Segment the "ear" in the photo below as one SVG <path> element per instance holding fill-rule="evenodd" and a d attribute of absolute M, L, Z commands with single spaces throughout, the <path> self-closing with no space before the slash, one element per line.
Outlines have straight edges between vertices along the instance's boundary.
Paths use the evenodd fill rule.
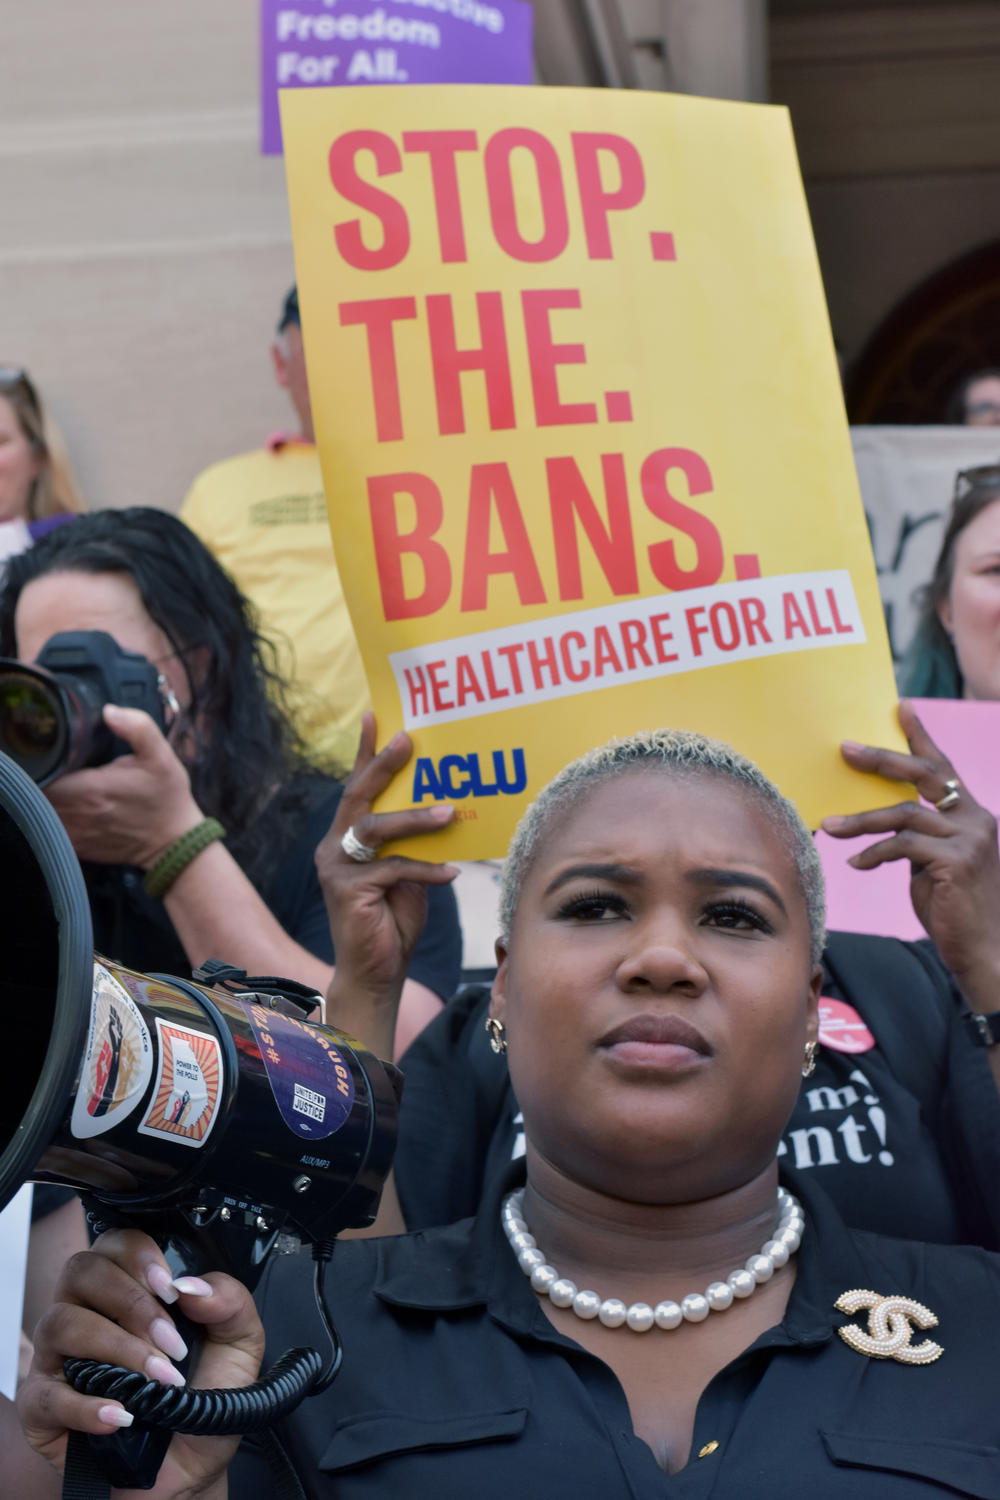
<path fill-rule="evenodd" d="M 953 614 L 949 597 L 947 595 L 936 607 L 936 614 L 943 628 L 948 636 L 951 637 L 953 632 Z"/>
<path fill-rule="evenodd" d="M 286 351 L 280 339 L 272 342 L 270 351 L 274 375 L 277 383 L 282 389 L 287 389 L 289 380 L 288 371 L 288 361 Z"/>
<path fill-rule="evenodd" d="M 810 979 L 809 990 L 807 1020 L 807 1041 L 813 1042 L 818 1041 L 819 1031 L 819 1009 L 818 1004 L 824 976 L 822 967 L 818 963 L 814 968 Z"/>
<path fill-rule="evenodd" d="M 491 991 L 492 1000 L 488 1012 L 499 1020 L 504 1020 L 506 1001 L 506 988 L 508 965 L 508 953 L 504 944 L 499 939 L 494 943 L 498 967 Z"/>

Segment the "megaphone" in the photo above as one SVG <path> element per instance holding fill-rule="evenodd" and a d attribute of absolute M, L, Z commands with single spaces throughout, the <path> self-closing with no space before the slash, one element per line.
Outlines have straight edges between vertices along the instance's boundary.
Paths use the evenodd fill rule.
<path fill-rule="evenodd" d="M 311 1021 L 309 992 L 283 981 L 254 981 L 220 963 L 197 971 L 203 982 L 137 973 L 94 954 L 87 892 L 76 856 L 61 823 L 32 780 L 8 757 L 0 753 L 0 867 L 4 872 L 5 941 L 0 960 L 1 1033 L 10 1065 L 0 1099 L 0 1209 L 27 1180 L 69 1185 L 108 1223 L 135 1225 L 174 1246 L 189 1269 L 226 1269 L 252 1287 L 270 1253 L 309 1243 L 318 1259 L 327 1259 L 338 1232 L 372 1223 L 395 1144 L 401 1079 L 397 1070 L 342 1033 Z M 127 1467 L 109 1465 L 111 1483 L 136 1485 L 135 1428 L 101 1444 L 132 1444 Z M 175 1430 L 207 1430 L 186 1425 L 183 1390 Z M 171 1417 L 158 1398 L 157 1422 Z"/>

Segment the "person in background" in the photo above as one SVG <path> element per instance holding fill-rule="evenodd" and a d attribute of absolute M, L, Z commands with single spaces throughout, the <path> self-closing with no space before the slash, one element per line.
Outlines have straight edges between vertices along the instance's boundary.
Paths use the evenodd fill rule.
<path fill-rule="evenodd" d="M 983 427 L 1000 426 L 1000 368 L 984 368 L 964 378 L 953 394 L 949 402 L 946 419 L 951 424 Z"/>
<path fill-rule="evenodd" d="M 357 748 L 362 714 L 370 705 L 366 679 L 333 552 L 307 382 L 297 290 L 294 286 L 286 296 L 271 352 L 275 379 L 288 394 L 298 422 L 295 433 L 273 435 L 262 448 L 216 463 L 196 477 L 183 504 L 180 516 L 201 538 L 256 607 L 264 629 L 278 647 L 281 674 L 290 685 L 289 706 L 295 725 L 312 760 L 341 774 L 351 768 Z"/>
<path fill-rule="evenodd" d="M 0 589 L 0 654 L 33 663 L 50 637 L 61 631 L 104 630 L 125 650 L 139 653 L 158 666 L 169 717 L 165 735 L 144 711 L 107 705 L 104 722 L 132 751 L 111 762 L 61 775 L 45 788 L 84 866 L 98 951 L 132 969 L 184 975 L 212 956 L 254 973 L 286 976 L 326 993 L 335 963 L 328 917 L 315 866 L 315 852 L 331 821 L 343 788 L 302 755 L 281 702 L 282 688 L 268 644 L 257 631 L 250 605 L 201 542 L 179 519 L 159 510 L 133 508 L 92 513 L 44 538 L 32 550 L 12 559 Z M 400 1047 L 437 1011 L 459 981 L 461 937 L 448 873 L 428 895 L 429 918 L 407 980 L 399 1038 Z M 350 1031 L 349 1017 L 330 1017 Z"/>
<path fill-rule="evenodd" d="M 984 700 L 1000 699 L 1000 462 L 963 470 L 957 475 L 951 510 L 930 582 L 923 591 L 921 615 L 915 635 L 899 667 L 900 692 L 906 696 Z"/>
<path fill-rule="evenodd" d="M 0 365 L 0 561 L 29 547 L 37 538 L 85 509 L 60 436 L 27 372 L 18 366 Z"/>

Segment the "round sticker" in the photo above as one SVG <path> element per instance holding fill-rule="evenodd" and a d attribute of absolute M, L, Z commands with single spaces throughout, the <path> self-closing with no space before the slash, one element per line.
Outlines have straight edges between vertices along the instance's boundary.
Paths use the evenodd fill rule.
<path fill-rule="evenodd" d="M 95 962 L 88 1040 L 71 1116 L 71 1132 L 77 1139 L 87 1139 L 108 1132 L 133 1112 L 144 1094 L 152 1073 L 152 1049 L 149 1031 L 137 1006 L 114 976 L 99 963 Z"/>
<path fill-rule="evenodd" d="M 846 1002 L 822 996 L 819 1000 L 819 1041 L 822 1046 L 845 1053 L 864 1053 L 875 1047 L 875 1039 L 857 1011 Z"/>

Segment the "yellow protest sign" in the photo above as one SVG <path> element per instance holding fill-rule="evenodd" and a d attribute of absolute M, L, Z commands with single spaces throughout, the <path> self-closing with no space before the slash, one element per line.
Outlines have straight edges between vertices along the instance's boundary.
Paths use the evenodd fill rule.
<path fill-rule="evenodd" d="M 569 758 L 612 735 L 669 723 L 726 738 L 759 761 L 811 820 L 873 804 L 873 785 L 842 765 L 840 738 L 901 745 L 881 606 L 853 466 L 820 278 L 786 110 L 640 92 L 454 86 L 290 91 L 282 97 L 282 122 L 309 377 L 334 543 L 384 740 L 404 725 L 415 739 L 416 758 L 380 805 L 389 809 L 454 799 L 460 818 L 454 831 L 424 844 L 437 858 L 499 855 L 528 799 Z"/>

